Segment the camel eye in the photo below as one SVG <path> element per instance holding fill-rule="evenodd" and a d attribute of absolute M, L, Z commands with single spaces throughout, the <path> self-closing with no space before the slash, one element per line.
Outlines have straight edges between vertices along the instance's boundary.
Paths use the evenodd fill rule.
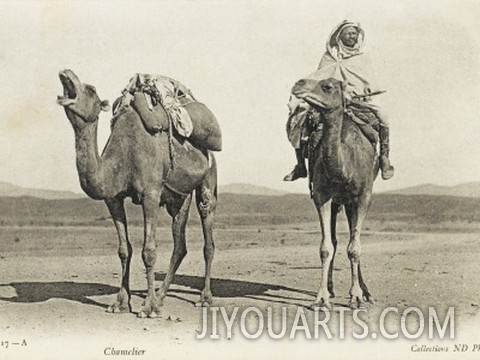
<path fill-rule="evenodd" d="M 331 92 L 332 88 L 333 90 L 333 85 L 330 83 L 322 85 L 322 87 L 323 91 L 327 93 Z"/>
<path fill-rule="evenodd" d="M 85 88 L 87 92 L 90 95 L 94 95 L 92 94 L 96 93 L 96 89 L 92 86 L 91 85 L 87 85 Z"/>

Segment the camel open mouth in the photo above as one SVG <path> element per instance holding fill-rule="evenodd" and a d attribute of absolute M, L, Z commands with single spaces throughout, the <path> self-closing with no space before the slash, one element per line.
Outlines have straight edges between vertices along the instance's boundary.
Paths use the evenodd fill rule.
<path fill-rule="evenodd" d="M 66 72 L 60 72 L 59 77 L 63 87 L 64 96 L 58 95 L 57 98 L 57 103 L 62 106 L 67 106 L 73 104 L 77 101 L 77 94 L 76 87 L 74 83 L 71 79 Z"/>
<path fill-rule="evenodd" d="M 328 109 L 328 105 L 320 99 L 311 97 L 307 97 L 302 100 L 306 101 L 309 105 L 322 109 Z"/>

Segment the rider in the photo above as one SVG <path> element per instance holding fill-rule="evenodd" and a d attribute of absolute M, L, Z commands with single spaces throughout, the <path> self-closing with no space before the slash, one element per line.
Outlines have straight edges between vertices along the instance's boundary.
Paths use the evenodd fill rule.
<path fill-rule="evenodd" d="M 377 107 L 371 103 L 371 96 L 362 97 L 360 101 L 351 99 L 355 96 L 367 94 L 377 90 L 373 87 L 374 79 L 369 59 L 363 51 L 364 32 L 358 23 L 345 20 L 333 30 L 327 43 L 327 50 L 323 56 L 316 71 L 307 78 L 318 80 L 333 78 L 341 80 L 345 86 L 344 95 L 347 101 L 354 101 L 362 106 L 367 107 L 375 114 L 379 122 L 380 154 L 380 165 L 383 180 L 390 179 L 394 173 L 394 169 L 389 160 L 389 126 L 386 114 Z M 284 181 L 292 181 L 308 176 L 304 158 L 304 147 L 308 136 L 305 129 L 305 119 L 310 107 L 305 101 L 292 95 L 288 105 L 290 110 L 287 126 L 288 138 L 295 149 L 297 162 L 293 171 L 284 177 Z"/>

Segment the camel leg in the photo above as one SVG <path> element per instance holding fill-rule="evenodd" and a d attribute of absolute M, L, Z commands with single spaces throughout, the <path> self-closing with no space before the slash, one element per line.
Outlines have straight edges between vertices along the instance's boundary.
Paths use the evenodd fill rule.
<path fill-rule="evenodd" d="M 213 300 L 211 289 L 211 272 L 215 249 L 213 237 L 213 224 L 217 198 L 216 185 L 216 176 L 210 179 L 206 179 L 205 183 L 196 190 L 196 198 L 197 208 L 201 218 L 204 241 L 204 246 L 203 250 L 205 263 L 205 280 L 204 287 L 201 293 L 200 299 L 194 306 L 202 306 L 211 305 Z"/>
<path fill-rule="evenodd" d="M 366 285 L 363 280 L 360 269 L 361 244 L 360 239 L 360 235 L 363 221 L 367 213 L 370 195 L 368 195 L 360 199 L 359 199 L 357 203 L 353 203 L 346 206 L 346 211 L 350 229 L 350 240 L 347 249 L 348 256 L 351 264 L 351 276 L 352 274 L 350 293 L 350 302 L 349 306 L 354 309 L 363 306 L 365 297 L 368 301 L 371 296 Z"/>
<path fill-rule="evenodd" d="M 367 287 L 367 286 L 364 281 L 363 278 L 361 271 L 361 265 L 359 261 L 358 269 L 359 277 L 359 281 L 361 289 L 362 289 L 363 295 L 364 300 L 372 304 L 374 304 L 376 301 L 374 297 L 372 296 Z"/>
<path fill-rule="evenodd" d="M 149 317 L 154 318 L 159 316 L 160 306 L 158 299 L 155 293 L 155 281 L 154 266 L 156 262 L 156 243 L 155 236 L 157 224 L 157 218 L 160 201 L 160 194 L 158 191 L 155 191 L 144 194 L 142 203 L 144 222 L 144 244 L 142 252 L 142 256 L 146 271 L 147 283 L 147 295 L 141 311 L 139 312 L 138 317 Z"/>
<path fill-rule="evenodd" d="M 330 310 L 332 310 L 332 306 L 329 300 L 330 298 L 330 293 L 328 287 L 331 269 L 330 267 L 333 259 L 334 251 L 334 246 L 332 241 L 331 226 L 330 222 L 331 220 L 331 208 L 332 200 L 324 201 L 315 196 L 314 195 L 314 200 L 319 216 L 322 234 L 320 248 L 320 256 L 322 267 L 320 286 L 315 302 L 311 306 L 312 308 L 325 307 Z"/>
<path fill-rule="evenodd" d="M 163 305 L 163 300 L 166 296 L 170 284 L 177 270 L 187 253 L 185 231 L 192 197 L 191 193 L 187 198 L 180 198 L 184 201 L 168 205 L 167 210 L 173 219 L 172 224 L 172 229 L 174 244 L 174 248 L 171 256 L 169 268 L 162 285 L 157 294 L 161 305 Z"/>
<path fill-rule="evenodd" d="M 328 289 L 331 298 L 334 298 L 335 296 L 333 289 L 333 275 L 334 261 L 336 253 L 337 245 L 336 231 L 337 215 L 341 205 L 336 203 L 332 202 L 331 211 L 331 236 L 333 248 L 333 254 L 331 262 L 329 267 L 328 282 Z"/>
<path fill-rule="evenodd" d="M 115 303 L 111 305 L 107 308 L 107 312 L 118 313 L 131 312 L 130 299 L 130 291 L 129 280 L 130 266 L 132 255 L 132 247 L 128 237 L 126 217 L 124 206 L 124 199 L 113 198 L 105 200 L 105 202 L 111 215 L 116 228 L 119 242 L 118 253 L 122 268 L 122 278 L 119 292 Z"/>

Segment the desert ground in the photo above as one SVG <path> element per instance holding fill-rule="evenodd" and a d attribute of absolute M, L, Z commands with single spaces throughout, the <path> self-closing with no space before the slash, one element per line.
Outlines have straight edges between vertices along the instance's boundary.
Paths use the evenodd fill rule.
<path fill-rule="evenodd" d="M 396 307 L 400 314 L 408 307 L 426 308 L 433 305 L 440 316 L 452 305 L 455 310 L 455 339 L 407 339 L 402 332 L 396 340 L 366 338 L 361 341 L 351 337 L 352 330 L 360 334 L 362 329 L 352 322 L 347 297 L 350 284 L 350 268 L 346 253 L 348 236 L 343 225 L 339 229 L 339 243 L 334 270 L 335 298 L 331 326 L 333 339 L 328 339 L 323 332 L 318 339 L 307 339 L 305 331 L 297 331 L 294 339 L 288 339 L 296 311 L 302 307 L 309 322 L 314 313 L 306 307 L 313 301 L 318 288 L 320 272 L 318 223 L 275 226 L 225 227 L 215 229 L 216 252 L 213 269 L 212 287 L 215 306 L 244 309 L 251 306 L 264 310 L 287 308 L 287 335 L 281 340 L 271 340 L 265 332 L 258 340 L 245 339 L 238 322 L 234 324 L 231 340 L 226 338 L 225 326 L 219 326 L 219 339 L 205 338 L 197 339 L 202 330 L 202 308 L 193 307 L 202 286 L 203 276 L 202 236 L 198 226 L 189 226 L 187 232 L 189 252 L 174 278 L 160 317 L 156 319 L 141 319 L 136 317 L 145 296 L 146 282 L 141 254 L 142 228 L 130 228 L 134 251 L 131 270 L 132 314 L 111 314 L 104 311 L 114 301 L 120 280 L 120 264 L 117 256 L 116 235 L 113 227 L 30 227 L 0 226 L 0 359 L 98 359 L 106 357 L 106 348 L 146 350 L 142 356 L 118 356 L 122 358 L 164 359 L 177 358 L 279 359 L 306 356 L 341 358 L 351 355 L 361 358 L 478 358 L 478 354 L 471 351 L 475 343 L 480 343 L 480 287 L 479 232 L 408 232 L 408 223 L 403 232 L 365 231 L 362 238 L 362 262 L 364 278 L 376 300 L 375 304 L 368 304 L 362 315 L 371 332 L 378 329 L 379 313 L 388 306 Z M 156 271 L 157 287 L 162 282 L 173 247 L 169 228 L 159 228 Z M 448 352 L 413 352 L 412 346 L 448 346 Z M 339 309 L 345 309 L 347 338 L 339 339 Z M 393 314 L 388 320 L 390 332 L 400 329 L 400 315 Z M 461 354 L 453 352 L 455 344 L 466 344 L 470 350 Z M 413 328 L 419 320 L 410 316 Z"/>

